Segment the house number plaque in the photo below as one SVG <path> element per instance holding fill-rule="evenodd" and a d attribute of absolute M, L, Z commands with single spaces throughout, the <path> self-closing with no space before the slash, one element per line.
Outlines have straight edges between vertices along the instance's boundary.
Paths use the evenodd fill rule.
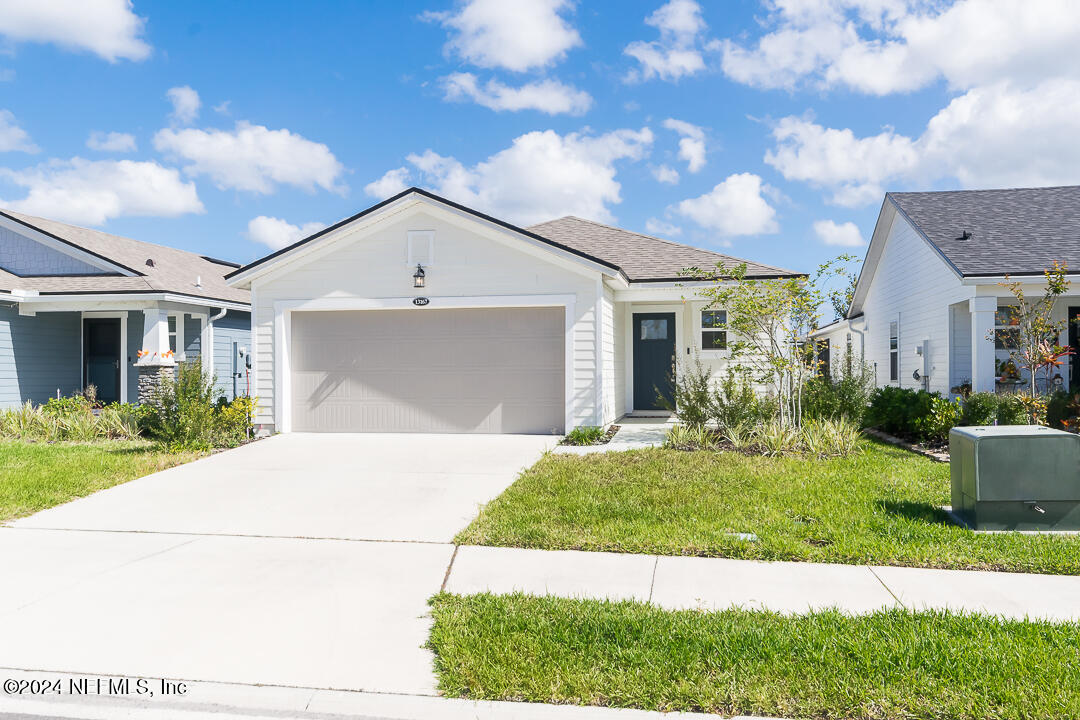
<path fill-rule="evenodd" d="M 429 304 L 430 300 L 426 297 L 417 297 L 412 300 L 414 305 L 419 306 L 425 306 Z"/>

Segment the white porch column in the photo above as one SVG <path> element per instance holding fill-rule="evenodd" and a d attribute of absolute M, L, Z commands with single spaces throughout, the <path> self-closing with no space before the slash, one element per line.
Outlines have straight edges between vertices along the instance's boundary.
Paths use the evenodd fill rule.
<path fill-rule="evenodd" d="M 969 299 L 972 328 L 971 338 L 972 388 L 975 392 L 995 392 L 995 343 L 993 337 L 997 307 L 997 297 L 981 296 Z"/>
<path fill-rule="evenodd" d="M 136 364 L 140 366 L 175 366 L 175 359 L 168 353 L 170 349 L 169 344 L 168 317 L 167 311 L 152 308 L 144 310 L 144 323 L 143 342 Z"/>

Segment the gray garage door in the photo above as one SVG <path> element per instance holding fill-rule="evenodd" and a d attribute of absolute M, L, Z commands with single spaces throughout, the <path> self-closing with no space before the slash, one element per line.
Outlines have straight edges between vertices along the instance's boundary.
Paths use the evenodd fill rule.
<path fill-rule="evenodd" d="M 300 312 L 292 313 L 291 353 L 293 429 L 298 431 L 357 432 L 562 433 L 564 422 L 564 309 L 558 308 L 431 309 L 427 307 L 403 310 Z"/>

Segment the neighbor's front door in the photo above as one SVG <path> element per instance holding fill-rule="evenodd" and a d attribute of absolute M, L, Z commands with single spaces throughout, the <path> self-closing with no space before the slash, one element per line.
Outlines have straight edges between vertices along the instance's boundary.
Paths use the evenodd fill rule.
<path fill-rule="evenodd" d="M 667 409 L 673 404 L 674 392 L 672 376 L 675 353 L 675 313 L 634 313 L 633 318 L 633 398 L 634 410 L 646 410 Z M 666 399 L 668 407 L 660 401 L 660 396 Z"/>
<path fill-rule="evenodd" d="M 83 320 L 83 355 L 84 359 L 83 386 L 95 385 L 98 400 L 104 403 L 120 402 L 121 322 L 119 318 L 88 318 Z"/>

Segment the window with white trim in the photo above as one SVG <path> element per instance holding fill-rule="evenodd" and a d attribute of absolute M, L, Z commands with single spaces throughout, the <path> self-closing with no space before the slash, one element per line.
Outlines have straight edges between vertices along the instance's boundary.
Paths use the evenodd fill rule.
<path fill-rule="evenodd" d="M 1014 306 L 1000 306 L 995 313 L 995 348 L 999 350 L 1006 350 L 1017 347 L 1019 336 L 1019 317 L 1017 313 L 1018 309 Z"/>
<path fill-rule="evenodd" d="M 890 322 L 889 327 L 889 354 L 890 382 L 898 382 L 899 376 L 899 320 Z"/>
<path fill-rule="evenodd" d="M 702 310 L 700 316 L 701 338 L 701 350 L 727 350 L 727 332 L 726 327 L 727 321 L 726 310 Z"/>

